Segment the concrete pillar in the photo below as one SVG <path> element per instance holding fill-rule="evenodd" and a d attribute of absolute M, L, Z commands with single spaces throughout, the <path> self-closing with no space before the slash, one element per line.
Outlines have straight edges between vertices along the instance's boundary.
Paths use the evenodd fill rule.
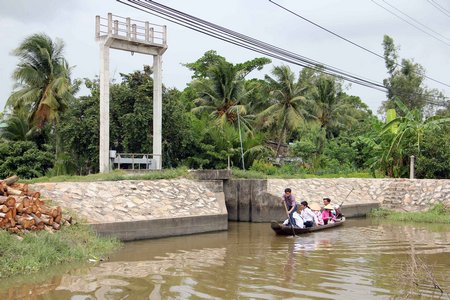
<path fill-rule="evenodd" d="M 102 42 L 100 45 L 100 138 L 99 169 L 100 173 L 109 172 L 109 107 L 109 46 Z"/>
<path fill-rule="evenodd" d="M 412 155 L 410 157 L 410 179 L 414 179 L 415 177 L 415 157 L 416 156 Z"/>
<path fill-rule="evenodd" d="M 162 61 L 160 55 L 154 55 L 153 58 L 153 158 L 156 163 L 156 169 L 162 169 Z"/>

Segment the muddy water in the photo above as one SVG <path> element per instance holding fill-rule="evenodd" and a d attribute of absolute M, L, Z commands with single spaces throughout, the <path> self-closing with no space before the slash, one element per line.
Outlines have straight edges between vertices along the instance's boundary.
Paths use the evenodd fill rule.
<path fill-rule="evenodd" d="M 450 292 L 450 225 L 412 225 L 357 219 L 346 222 L 343 227 L 296 237 L 278 237 L 272 232 L 269 224 L 247 223 L 230 223 L 229 231 L 223 232 L 127 243 L 124 248 L 113 255 L 107 261 L 93 264 L 54 276 L 44 281 L 31 278 L 21 278 L 4 284 L 0 291 L 0 299 L 207 299 L 390 299 L 402 295 L 410 299 L 449 299 L 449 294 L 442 294 L 424 279 L 419 279 L 419 289 L 410 289 L 411 280 L 405 276 L 406 266 L 411 266 L 411 250 L 416 254 L 416 262 L 420 265 L 419 259 L 431 267 L 436 281 L 446 292 Z"/>

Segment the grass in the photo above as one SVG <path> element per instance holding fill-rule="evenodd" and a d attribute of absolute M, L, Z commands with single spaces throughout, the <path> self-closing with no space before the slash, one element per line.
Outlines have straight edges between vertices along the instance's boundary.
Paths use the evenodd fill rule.
<path fill-rule="evenodd" d="M 246 171 L 239 169 L 233 169 L 232 174 L 234 178 L 251 179 L 301 179 L 324 178 L 374 178 L 371 173 L 365 172 L 354 172 L 350 173 L 328 174 L 306 174 L 302 173 L 296 174 L 283 174 L 277 173 L 272 175 L 268 175 L 262 172 L 254 171 L 250 170 Z"/>
<path fill-rule="evenodd" d="M 21 182 L 30 184 L 34 183 L 51 182 L 81 182 L 104 181 L 132 180 L 146 180 L 167 179 L 171 179 L 188 176 L 188 172 L 187 168 L 177 168 L 175 169 L 168 169 L 153 171 L 148 172 L 140 174 L 132 174 L 128 173 L 124 170 L 115 170 L 109 173 L 104 173 L 92 174 L 83 176 L 67 175 L 48 177 L 47 176 L 26 180 L 21 180 Z"/>
<path fill-rule="evenodd" d="M 369 217 L 374 218 L 382 218 L 390 220 L 399 221 L 421 222 L 424 223 L 437 223 L 450 224 L 450 210 L 444 204 L 440 203 L 435 205 L 427 211 L 423 212 L 401 212 L 395 211 L 388 209 L 382 208 L 373 210 L 369 215 Z"/>
<path fill-rule="evenodd" d="M 79 262 L 85 262 L 89 259 L 93 259 L 97 260 L 120 247 L 121 243 L 117 240 L 113 238 L 104 238 L 98 237 L 90 227 L 85 225 L 74 225 L 70 227 L 66 227 L 55 233 L 49 233 L 45 231 L 35 232 L 24 235 L 22 240 L 16 236 L 2 230 L 0 232 L 0 278 L 5 278 L 16 275 L 23 275 L 33 273 L 58 266 Z"/>

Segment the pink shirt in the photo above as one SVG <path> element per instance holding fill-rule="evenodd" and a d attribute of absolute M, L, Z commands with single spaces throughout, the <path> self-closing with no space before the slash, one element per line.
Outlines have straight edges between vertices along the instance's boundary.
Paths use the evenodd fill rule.
<path fill-rule="evenodd" d="M 325 209 L 324 211 L 323 209 L 322 215 L 322 219 L 325 220 L 329 220 L 329 219 L 331 215 L 332 220 L 336 220 L 336 216 L 332 214 L 330 210 Z"/>

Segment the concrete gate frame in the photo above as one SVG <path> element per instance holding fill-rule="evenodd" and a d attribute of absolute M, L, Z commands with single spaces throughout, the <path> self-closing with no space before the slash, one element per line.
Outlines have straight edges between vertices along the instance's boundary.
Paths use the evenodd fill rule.
<path fill-rule="evenodd" d="M 101 173 L 110 172 L 109 139 L 109 52 L 110 48 L 119 50 L 128 51 L 132 54 L 137 53 L 145 54 L 153 56 L 153 154 L 152 154 L 156 169 L 162 169 L 162 55 L 167 49 L 167 26 L 154 24 L 144 21 L 140 21 L 118 16 L 108 13 L 107 19 L 96 15 L 96 41 L 98 41 L 100 46 L 100 140 L 99 163 L 99 169 Z"/>

